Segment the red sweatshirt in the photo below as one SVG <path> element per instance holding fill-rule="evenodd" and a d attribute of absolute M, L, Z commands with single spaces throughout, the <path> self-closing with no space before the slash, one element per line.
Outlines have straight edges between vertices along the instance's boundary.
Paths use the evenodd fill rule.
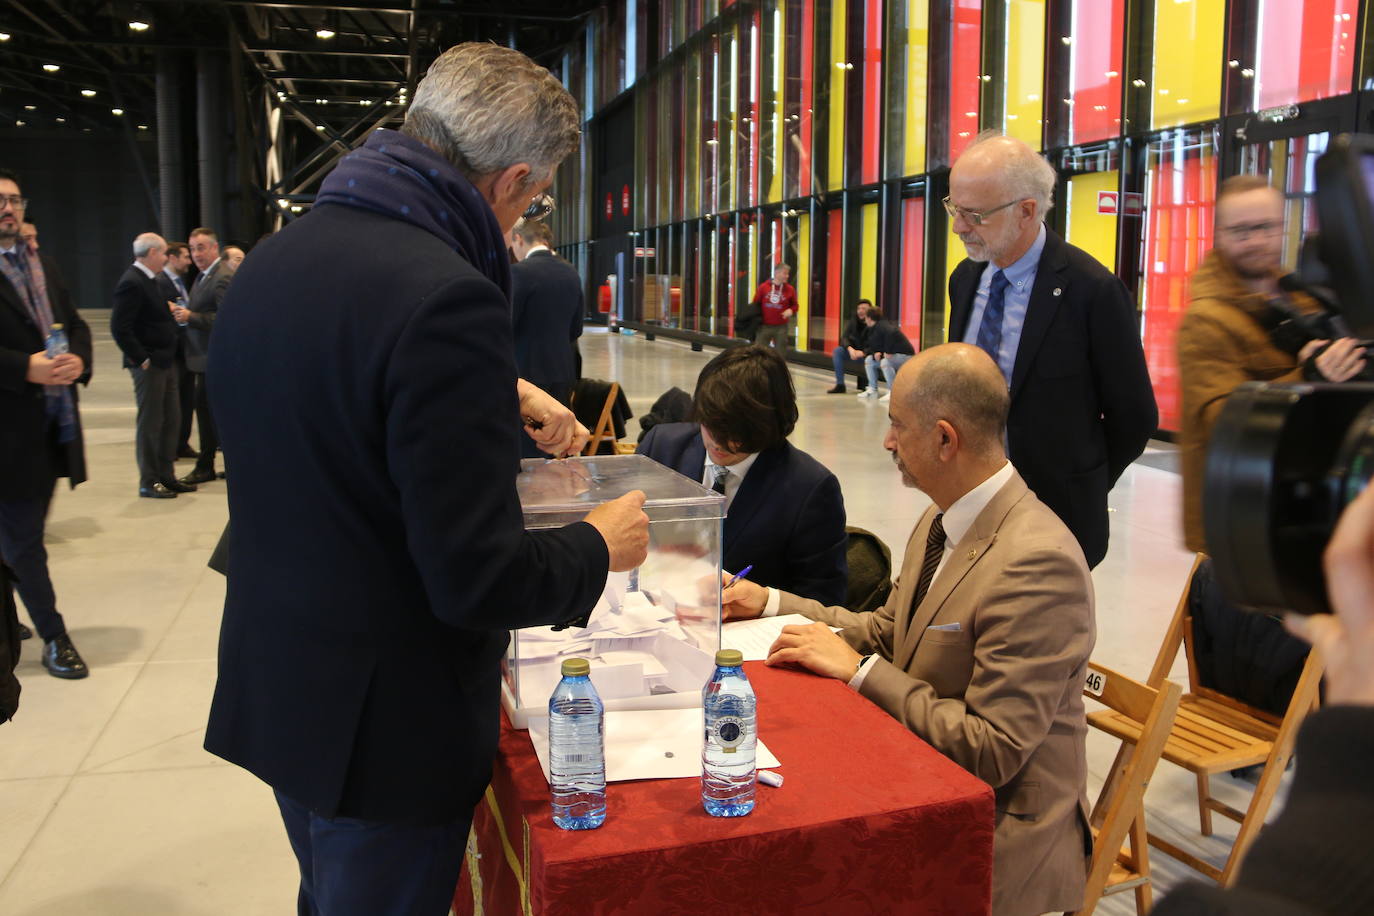
<path fill-rule="evenodd" d="M 798 310 L 795 288 L 789 284 L 776 285 L 771 278 L 759 286 L 753 301 L 760 303 L 764 325 L 774 326 L 786 324 L 788 320 L 783 317 L 783 311 L 789 309 L 795 314 Z"/>

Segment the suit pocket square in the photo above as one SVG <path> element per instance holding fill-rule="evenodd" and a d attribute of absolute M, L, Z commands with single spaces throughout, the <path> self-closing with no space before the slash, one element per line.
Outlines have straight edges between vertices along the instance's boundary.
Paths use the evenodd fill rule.
<path fill-rule="evenodd" d="M 954 632 L 961 631 L 962 628 L 959 622 L 947 623 L 949 624 L 934 625 L 927 627 L 927 631 Z"/>

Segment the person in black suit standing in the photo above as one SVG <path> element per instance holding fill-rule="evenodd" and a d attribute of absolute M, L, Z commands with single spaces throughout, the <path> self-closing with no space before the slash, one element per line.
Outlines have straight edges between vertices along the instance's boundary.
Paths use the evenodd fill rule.
<path fill-rule="evenodd" d="M 131 372 L 137 405 L 136 454 L 140 477 L 138 495 L 145 498 L 168 499 L 196 488 L 177 481 L 174 466 L 180 417 L 175 358 L 178 327 L 171 310 L 176 304 L 164 298 L 155 278 L 166 263 L 166 242 L 154 233 L 142 233 L 133 242 L 134 263 L 124 272 L 115 288 L 110 321 L 112 336 L 124 355 L 123 364 Z"/>
<path fill-rule="evenodd" d="M 206 736 L 207 750 L 252 772 L 272 787 L 302 873 L 298 904 L 301 913 L 447 915 L 462 864 L 472 811 L 489 782 L 499 729 L 500 664 L 511 628 L 584 622 L 604 588 L 608 571 L 636 568 L 647 554 L 648 524 L 640 491 L 602 505 L 564 529 L 526 532 L 516 487 L 523 416 L 547 453 L 568 454 L 588 437 L 565 406 L 516 375 L 505 233 L 551 182 L 557 164 L 580 143 L 578 104 L 548 71 L 512 49 L 472 42 L 442 53 L 418 85 L 401 130 L 377 129 L 326 177 L 311 211 L 256 247 L 234 276 L 211 339 L 208 367 L 211 404 L 227 453 L 233 455 L 227 581 L 217 680 Z"/>
<path fill-rule="evenodd" d="M 72 489 L 87 479 L 76 382 L 88 385 L 92 371 L 92 344 L 89 328 L 74 307 L 56 264 L 21 239 L 20 230 L 27 204 L 15 173 L 0 169 L 0 564 L 12 570 L 15 586 L 44 645 L 41 662 L 51 675 L 69 680 L 87 677 L 88 668 L 69 637 L 63 616 L 58 611 L 44 543 L 45 521 L 58 478 L 67 476 Z M 45 341 L 55 325 L 62 325 L 71 352 L 49 357 Z M 22 639 L 32 634 L 20 624 L 14 628 Z"/>
<path fill-rule="evenodd" d="M 1109 533 L 1106 496 L 1123 471 L 1141 454 L 1159 419 L 1142 347 L 1137 316 L 1129 292 L 1115 275 L 1083 251 L 1065 242 L 1042 223 L 1052 203 L 1056 174 L 1050 164 L 1021 141 L 998 135 L 983 135 L 960 156 L 950 173 L 950 194 L 943 203 L 969 256 L 957 266 L 948 283 L 951 305 L 949 340 L 975 344 L 990 354 L 1007 379 L 1012 401 L 1006 433 L 1010 460 L 1036 495 L 1064 521 L 1081 545 L 1090 566 L 1096 566 L 1106 555 Z"/>
<path fill-rule="evenodd" d="M 219 447 L 216 427 L 209 401 L 205 376 L 210 339 L 219 310 L 235 270 L 220 257 L 218 239 L 212 229 L 202 227 L 192 230 L 188 241 L 191 258 L 199 272 L 192 285 L 188 305 L 178 305 L 172 310 L 177 323 L 185 328 L 185 363 L 196 383 L 195 407 L 200 446 L 197 462 L 192 472 L 181 479 L 180 484 L 193 487 L 216 480 L 215 455 Z"/>
<path fill-rule="evenodd" d="M 702 369 L 694 392 L 691 423 L 659 424 L 650 429 L 636 451 L 725 495 L 728 507 L 723 529 L 722 568 L 735 572 L 752 565 L 749 581 L 825 602 L 844 602 L 848 583 L 846 516 L 839 481 L 827 468 L 787 441 L 798 417 L 795 389 L 782 352 L 755 344 L 723 350 Z"/>
<path fill-rule="evenodd" d="M 185 339 L 185 326 L 180 326 L 176 355 L 180 418 L 176 458 L 199 458 L 199 453 L 189 445 L 189 440 L 195 405 L 195 377 L 186 366 Z M 188 245 L 180 242 L 169 242 L 167 246 L 167 262 L 157 276 L 157 282 L 163 296 L 170 302 L 174 302 L 183 307 L 189 304 L 189 291 L 185 278 L 192 264 Z"/>
<path fill-rule="evenodd" d="M 550 248 L 553 242 L 552 230 L 541 220 L 520 221 L 510 235 L 511 247 L 519 262 L 511 268 L 511 308 L 517 368 L 521 377 L 544 390 L 566 405 L 578 376 L 578 339 L 582 334 L 584 302 L 581 277 L 573 266 L 556 255 Z M 537 444 L 527 436 L 522 436 L 522 457 L 537 457 L 540 453 Z"/>

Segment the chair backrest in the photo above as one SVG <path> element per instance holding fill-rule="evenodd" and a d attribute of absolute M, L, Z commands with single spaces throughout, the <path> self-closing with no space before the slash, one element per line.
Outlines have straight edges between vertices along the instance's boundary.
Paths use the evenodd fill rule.
<path fill-rule="evenodd" d="M 620 393 L 618 382 L 600 383 L 606 385 L 604 400 L 600 402 L 600 409 L 597 410 L 597 401 L 590 396 L 594 390 L 580 383 L 573 396 L 573 409 L 580 422 L 590 430 L 591 435 L 581 454 L 586 455 L 596 455 L 603 440 L 608 440 L 613 444 L 618 437 L 614 425 L 613 410 Z"/>
<path fill-rule="evenodd" d="M 864 612 L 876 610 L 884 604 L 892 589 L 892 562 L 890 549 L 878 536 L 867 530 L 853 526 L 846 526 L 847 538 L 846 558 L 848 569 L 847 592 L 844 607 L 855 612 Z"/>
<path fill-rule="evenodd" d="M 1106 888 L 1128 834 L 1132 835 L 1133 854 L 1138 861 L 1148 862 L 1144 846 L 1143 812 L 1145 792 L 1172 729 L 1182 694 L 1180 686 L 1167 680 L 1158 688 L 1148 686 L 1090 661 L 1084 687 L 1084 694 L 1138 723 L 1141 733 L 1129 750 L 1118 755 L 1114 772 L 1106 782 L 1095 809 L 1104 813 L 1096 838 L 1082 913 L 1091 913 Z M 1123 887 L 1148 881 L 1148 868 L 1141 874 L 1133 874 Z"/>

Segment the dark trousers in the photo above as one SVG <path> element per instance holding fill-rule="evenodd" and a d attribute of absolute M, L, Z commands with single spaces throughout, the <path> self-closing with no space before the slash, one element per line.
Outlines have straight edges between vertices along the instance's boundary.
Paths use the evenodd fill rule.
<path fill-rule="evenodd" d="M 470 813 L 448 824 L 430 826 L 320 817 L 279 792 L 275 795 L 302 875 L 297 906 L 297 916 L 448 916 L 462 867 L 471 818 Z"/>
<path fill-rule="evenodd" d="M 199 430 L 199 457 L 196 464 L 196 470 L 215 471 L 215 457 L 218 447 L 217 430 L 211 413 L 206 382 L 206 373 L 188 373 L 195 378 L 195 408 L 196 420 Z"/>
<path fill-rule="evenodd" d="M 789 338 L 791 329 L 789 324 L 785 323 L 780 325 L 762 325 L 755 340 L 758 345 L 767 347 L 771 342 L 774 348 L 779 350 L 785 358 L 789 345 Z"/>
<path fill-rule="evenodd" d="M 849 360 L 847 346 L 839 345 L 832 352 L 832 358 L 837 386 L 845 386 L 845 380 L 844 373 L 847 367 L 855 372 L 858 390 L 866 390 L 867 384 L 864 367 L 862 360 Z"/>
<path fill-rule="evenodd" d="M 195 408 L 196 387 L 195 382 L 196 375 L 188 370 L 179 357 L 177 366 L 180 418 L 180 424 L 178 442 L 178 451 L 183 445 L 189 446 L 193 415 Z"/>
<path fill-rule="evenodd" d="M 179 394 L 175 367 L 142 369 L 136 366 L 129 369 L 132 375 L 137 405 L 136 438 L 136 455 L 140 476 L 140 487 L 146 487 L 175 480 L 174 464 L 180 421 Z"/>
<path fill-rule="evenodd" d="M 44 528 L 53 488 L 50 484 L 43 496 L 37 498 L 0 500 L 0 557 L 14 574 L 16 589 L 40 637 L 46 642 L 66 633 L 65 623 L 56 608 L 56 600 L 48 569 L 48 557 L 44 542 Z"/>

